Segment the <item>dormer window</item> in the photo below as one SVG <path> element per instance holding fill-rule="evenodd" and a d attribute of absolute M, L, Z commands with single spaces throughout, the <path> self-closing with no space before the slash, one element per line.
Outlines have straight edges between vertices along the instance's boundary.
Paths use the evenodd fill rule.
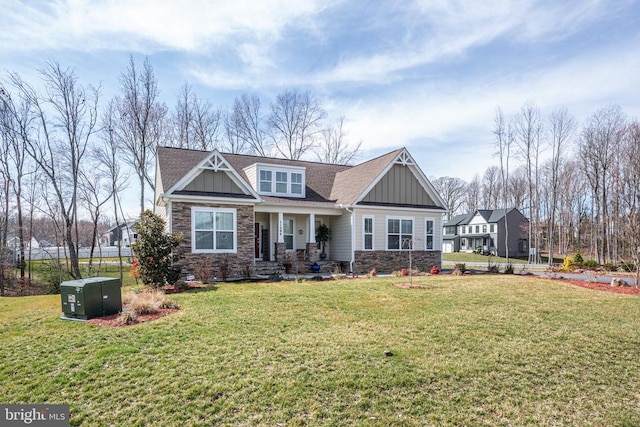
<path fill-rule="evenodd" d="M 305 174 L 306 170 L 304 167 L 279 165 L 273 164 L 264 164 L 256 163 L 246 168 L 245 171 L 252 182 L 252 186 L 257 189 L 260 194 L 267 195 L 290 197 L 305 197 Z"/>
<path fill-rule="evenodd" d="M 288 173 L 286 172 L 276 172 L 276 193 L 285 194 L 288 192 Z"/>
<path fill-rule="evenodd" d="M 291 192 L 292 194 L 301 195 L 303 194 L 302 175 L 301 173 L 293 173 L 292 171 L 291 176 Z"/>
<path fill-rule="evenodd" d="M 272 191 L 272 172 L 268 170 L 261 170 L 260 173 L 260 184 L 259 191 L 262 193 L 271 193 Z"/>

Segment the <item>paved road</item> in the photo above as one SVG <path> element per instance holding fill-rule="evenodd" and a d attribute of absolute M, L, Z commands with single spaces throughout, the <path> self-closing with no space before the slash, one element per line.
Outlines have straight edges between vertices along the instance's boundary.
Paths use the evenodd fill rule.
<path fill-rule="evenodd" d="M 635 277 L 624 275 L 616 274 L 612 272 L 605 274 L 593 272 L 583 273 L 546 272 L 547 264 L 513 264 L 513 265 L 515 274 L 530 273 L 542 277 L 571 279 L 602 283 L 611 283 L 611 279 L 615 277 L 620 278 L 630 285 L 635 286 Z M 486 270 L 488 263 L 476 262 L 468 262 L 464 264 L 470 268 Z M 443 261 L 443 267 L 447 268 L 451 268 L 457 263 L 450 261 Z M 500 268 L 505 268 L 502 264 Z"/>

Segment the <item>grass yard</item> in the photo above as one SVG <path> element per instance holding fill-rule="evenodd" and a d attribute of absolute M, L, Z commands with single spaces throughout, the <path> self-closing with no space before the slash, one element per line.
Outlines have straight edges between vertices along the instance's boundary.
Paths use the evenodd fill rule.
<path fill-rule="evenodd" d="M 227 284 L 211 289 L 170 296 L 183 306 L 179 312 L 152 322 L 115 329 L 59 320 L 59 295 L 0 299 L 0 385 L 3 403 L 70 403 L 71 425 L 94 426 L 295 425 L 366 426 L 489 425 L 640 425 L 640 298 L 579 288 L 556 281 L 499 275 L 495 276 L 441 276 L 413 278 L 422 289 L 399 289 L 392 285 L 408 278 L 382 278 L 303 283 Z"/>
<path fill-rule="evenodd" d="M 507 261 L 506 258 L 493 256 L 489 257 L 489 256 L 479 254 L 462 252 L 455 252 L 453 253 L 443 253 L 442 256 L 443 261 L 458 262 L 462 263 L 471 262 L 488 263 L 489 261 L 494 264 L 500 264 L 505 265 Z M 515 266 L 528 263 L 527 257 L 521 258 L 509 258 L 509 262 Z M 562 264 L 564 259 L 560 256 L 554 256 L 554 263 Z M 548 261 L 548 256 L 541 255 L 542 264 L 546 264 Z"/>

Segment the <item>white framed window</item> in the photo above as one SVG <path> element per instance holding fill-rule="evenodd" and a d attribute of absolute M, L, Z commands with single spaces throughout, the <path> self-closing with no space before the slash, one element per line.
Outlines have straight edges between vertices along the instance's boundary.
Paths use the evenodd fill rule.
<path fill-rule="evenodd" d="M 285 250 L 294 250 L 294 239 L 295 235 L 294 230 L 295 230 L 294 223 L 294 219 L 284 219 L 283 224 L 283 237 L 285 244 Z"/>
<path fill-rule="evenodd" d="M 303 194 L 302 187 L 302 174 L 300 173 L 291 173 L 291 193 L 299 195 Z"/>
<path fill-rule="evenodd" d="M 259 193 L 263 194 L 280 196 L 301 197 L 305 197 L 305 168 L 301 167 L 270 165 L 257 165 L 258 181 L 258 189 Z"/>
<path fill-rule="evenodd" d="M 216 208 L 194 207 L 192 210 L 192 252 L 197 253 L 237 253 L 237 248 L 236 209 L 224 208 Z"/>
<path fill-rule="evenodd" d="M 487 225 L 485 224 L 483 225 L 482 226 L 482 232 L 485 233 L 487 232 Z"/>
<path fill-rule="evenodd" d="M 434 250 L 434 219 L 432 218 L 426 218 L 425 221 L 425 249 L 428 250 Z"/>
<path fill-rule="evenodd" d="M 260 192 L 267 193 L 271 193 L 272 191 L 272 171 L 266 170 L 260 170 L 260 185 L 259 183 Z"/>
<path fill-rule="evenodd" d="M 363 216 L 363 250 L 374 250 L 374 218 L 371 216 Z"/>
<path fill-rule="evenodd" d="M 276 173 L 276 177 L 275 192 L 284 194 L 288 193 L 288 185 L 287 172 L 283 172 L 277 171 Z"/>
<path fill-rule="evenodd" d="M 494 224 L 490 224 L 490 231 L 491 233 L 495 232 L 495 226 Z"/>
<path fill-rule="evenodd" d="M 387 250 L 408 250 L 412 248 L 413 236 L 413 218 L 393 217 L 387 217 Z"/>

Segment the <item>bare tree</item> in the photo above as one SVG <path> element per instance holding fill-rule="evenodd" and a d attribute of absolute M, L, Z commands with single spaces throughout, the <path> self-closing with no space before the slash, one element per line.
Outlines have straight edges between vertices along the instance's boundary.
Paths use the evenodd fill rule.
<path fill-rule="evenodd" d="M 530 101 L 525 103 L 516 119 L 516 143 L 519 150 L 519 154 L 527 172 L 528 193 L 529 227 L 529 263 L 537 263 L 540 261 L 539 249 L 539 235 L 538 230 L 540 221 L 539 217 L 538 172 L 538 163 L 541 150 L 543 124 L 540 112 L 538 108 L 533 102 Z"/>
<path fill-rule="evenodd" d="M 44 82 L 45 94 L 40 94 L 17 74 L 11 72 L 10 80 L 22 101 L 29 106 L 29 113 L 33 119 L 33 125 L 38 127 L 23 135 L 26 152 L 33 160 L 48 179 L 48 183 L 55 196 L 58 211 L 64 223 L 64 240 L 69 252 L 70 274 L 77 279 L 81 277 L 76 247 L 77 236 L 78 200 L 78 189 L 81 165 L 90 139 L 96 130 L 99 91 L 91 87 L 86 88 L 80 84 L 74 71 L 69 69 L 62 69 L 58 63 L 49 62 L 39 72 Z"/>
<path fill-rule="evenodd" d="M 287 90 L 278 95 L 271 105 L 271 113 L 268 118 L 269 132 L 271 138 L 277 151 L 287 159 L 298 160 L 313 147 L 323 128 L 323 123 L 326 117 L 326 113 L 319 100 L 308 91 L 302 92 L 295 90 Z"/>
<path fill-rule="evenodd" d="M 495 144 L 497 148 L 496 154 L 500 160 L 500 170 L 501 193 L 499 197 L 501 200 L 502 206 L 505 212 L 510 208 L 508 200 L 509 182 L 509 165 L 511 154 L 511 149 L 514 139 L 513 125 L 507 121 L 501 108 L 497 107 L 494 119 L 494 134 L 496 138 Z M 509 237 L 508 216 L 505 215 L 505 248 L 507 263 L 509 263 Z"/>
<path fill-rule="evenodd" d="M 624 114 L 619 106 L 612 105 L 597 111 L 590 116 L 582 132 L 579 145 L 579 150 L 583 171 L 589 182 L 594 202 L 594 231 L 593 242 L 596 259 L 599 263 L 611 261 L 611 249 L 608 245 L 609 239 L 609 221 L 610 183 L 613 161 L 618 146 L 623 136 L 623 128 L 625 121 Z"/>
<path fill-rule="evenodd" d="M 481 189 L 480 177 L 476 174 L 472 180 L 467 184 L 467 190 L 465 194 L 464 206 L 464 210 L 469 213 L 472 213 L 481 208 L 482 204 L 482 200 L 480 199 Z"/>
<path fill-rule="evenodd" d="M 550 182 L 548 187 L 550 194 L 550 211 L 547 234 L 548 238 L 549 265 L 553 264 L 554 254 L 554 242 L 556 230 L 556 217 L 560 194 L 560 178 L 566 150 L 575 132 L 577 124 L 575 118 L 569 114 L 567 108 L 562 108 L 552 112 L 548 119 L 550 132 L 550 138 L 552 155 L 550 161 Z"/>
<path fill-rule="evenodd" d="M 9 148 L 13 135 L 12 121 L 13 115 L 10 110 L 11 99 L 7 91 L 0 86 L 0 186 L 0 200 L 2 208 L 0 212 L 0 296 L 4 296 L 6 284 L 7 272 L 9 266 L 7 245 L 10 210 L 11 172 L 9 153 Z"/>
<path fill-rule="evenodd" d="M 623 202 L 623 206 L 625 210 L 626 218 L 623 236 L 628 251 L 625 255 L 634 261 L 636 273 L 636 286 L 640 286 L 640 122 L 635 120 L 627 126 L 621 152 L 625 154 L 622 159 L 625 171 L 623 181 L 623 191 L 620 198 Z"/>
<path fill-rule="evenodd" d="M 113 205 L 113 212 L 116 226 L 120 226 L 120 220 L 119 213 L 122 209 L 120 201 L 120 194 L 127 186 L 129 176 L 121 168 L 121 163 L 118 156 L 119 152 L 119 146 L 114 137 L 114 128 L 117 121 L 117 107 L 112 100 L 106 107 L 103 113 L 102 120 L 101 144 L 95 148 L 93 155 L 99 162 L 103 174 L 108 177 L 108 189 Z M 117 245 L 119 265 L 120 280 L 123 281 L 123 269 L 122 244 Z"/>
<path fill-rule="evenodd" d="M 447 216 L 447 220 L 451 219 L 455 214 L 459 213 L 460 209 L 463 204 L 467 190 L 467 185 L 465 181 L 459 178 L 444 176 L 445 177 L 440 177 L 432 181 L 432 182 L 439 194 L 443 199 L 448 210 Z"/>
<path fill-rule="evenodd" d="M 171 118 L 173 145 L 180 147 L 210 151 L 218 146 L 219 134 L 222 114 L 220 110 L 215 108 L 210 102 L 199 99 L 188 83 L 184 83 L 180 90 L 175 110 Z"/>
<path fill-rule="evenodd" d="M 500 204 L 499 202 L 501 197 L 502 191 L 501 175 L 500 170 L 497 166 L 489 166 L 484 173 L 482 181 L 482 198 L 484 202 L 483 208 L 488 209 L 497 209 Z"/>
<path fill-rule="evenodd" d="M 158 100 L 159 92 L 156 79 L 148 58 L 145 59 L 141 73 L 131 56 L 126 73 L 120 75 L 121 96 L 116 98 L 118 117 L 112 129 L 117 140 L 124 150 L 123 160 L 133 168 L 138 176 L 140 188 L 140 212 L 144 211 L 145 199 L 145 188 L 148 184 L 153 194 L 155 186 L 152 174 L 152 170 L 156 147 L 163 141 L 166 131 L 165 121 L 167 113 L 167 107 Z"/>
<path fill-rule="evenodd" d="M 91 219 L 91 224 L 89 244 L 90 250 L 88 263 L 89 275 L 94 274 L 94 256 L 96 245 L 98 241 L 99 228 L 103 213 L 102 210 L 112 196 L 111 189 L 108 181 L 109 177 L 101 170 L 99 164 L 94 164 L 93 167 L 87 168 L 87 170 L 81 171 L 81 184 L 79 187 L 79 197 L 89 214 Z"/>
<path fill-rule="evenodd" d="M 253 95 L 243 94 L 241 97 L 235 98 L 231 111 L 225 116 L 225 131 L 227 138 L 227 150 L 233 153 L 242 153 L 246 152 L 263 156 L 269 156 L 271 148 L 267 142 L 265 128 L 266 124 L 261 111 L 261 103 L 259 97 Z"/>
<path fill-rule="evenodd" d="M 351 146 L 346 140 L 347 132 L 344 126 L 344 116 L 342 116 L 335 125 L 326 127 L 321 131 L 318 145 L 314 151 L 319 161 L 332 164 L 351 164 L 359 156 L 362 141 L 358 142 L 355 146 Z"/>

